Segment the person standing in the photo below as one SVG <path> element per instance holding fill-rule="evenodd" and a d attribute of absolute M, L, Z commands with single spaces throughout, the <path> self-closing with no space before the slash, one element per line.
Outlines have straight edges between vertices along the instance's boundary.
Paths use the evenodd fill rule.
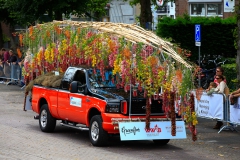
<path fill-rule="evenodd" d="M 10 66 L 8 62 L 8 61 L 10 57 L 10 55 L 8 51 L 5 51 L 7 50 L 3 48 L 2 50 L 3 54 L 3 62 L 2 60 L 3 64 L 4 74 L 7 79 L 6 82 L 8 82 L 10 78 Z"/>
<path fill-rule="evenodd" d="M 15 55 L 14 52 L 11 50 L 9 50 L 9 54 L 10 56 L 8 62 L 10 65 L 11 72 L 10 70 L 11 75 L 11 79 L 16 81 L 17 79 L 18 81 L 18 76 L 17 72 L 18 66 L 16 53 Z"/>
<path fill-rule="evenodd" d="M 224 81 L 225 79 L 223 75 L 216 75 L 215 78 L 217 81 L 218 85 L 216 89 L 217 93 L 222 93 L 226 95 L 227 97 L 229 93 L 229 89 L 225 81 Z M 216 125 L 212 128 L 215 129 L 220 129 L 223 124 L 223 122 L 221 121 L 217 121 Z M 225 112 L 224 110 L 223 112 Z"/>
<path fill-rule="evenodd" d="M 220 67 L 220 66 L 216 68 L 216 73 L 214 77 L 214 84 L 215 82 L 217 86 L 216 89 L 217 91 L 219 89 L 218 85 L 219 87 L 220 81 L 216 78 L 218 78 L 218 76 L 223 76 L 223 77 L 223 81 L 224 81 L 226 85 L 226 80 L 225 75 L 224 77 L 223 75 L 224 71 L 222 67 Z M 216 125 L 212 128 L 215 129 L 220 129 L 223 124 L 223 122 L 219 121 L 217 121 Z M 211 89 L 209 88 L 205 91 L 209 91 Z"/>
<path fill-rule="evenodd" d="M 0 51 L 0 80 L 1 84 L 3 81 L 2 81 L 4 76 L 3 67 L 3 57 L 4 59 L 3 55 L 3 51 L 1 49 Z"/>
<path fill-rule="evenodd" d="M 216 75 L 214 77 L 214 82 L 218 85 L 219 85 L 218 80 L 216 78 L 217 75 L 222 75 L 224 78 L 224 82 L 227 83 L 225 76 L 223 76 L 224 72 L 223 68 L 219 66 L 219 67 L 216 68 Z"/>
<path fill-rule="evenodd" d="M 213 82 L 217 84 L 218 87 L 219 83 L 217 79 L 216 80 L 216 76 L 221 75 L 224 77 L 224 82 L 227 83 L 226 80 L 225 76 L 223 76 L 224 71 L 222 67 L 220 67 L 220 66 L 216 68 L 216 73 L 214 77 L 214 81 Z M 205 90 L 208 91 L 210 90 L 209 86 L 210 87 L 209 85 L 208 89 Z"/>
<path fill-rule="evenodd" d="M 229 93 L 228 89 L 229 90 L 227 85 L 225 81 L 223 80 L 225 79 L 223 75 L 216 75 L 215 78 L 217 81 L 219 85 L 216 87 L 218 88 L 216 88 L 218 93 L 222 93 L 226 95 L 227 97 Z"/>
<path fill-rule="evenodd" d="M 238 97 L 240 97 L 240 88 L 236 90 L 231 93 L 229 97 L 230 103 L 231 105 L 235 105 L 233 104 L 237 103 Z"/>
<path fill-rule="evenodd" d="M 3 56 L 3 52 L 4 54 L 3 49 L 1 49 L 0 54 L 0 62 L 2 62 L 4 57 Z"/>
<path fill-rule="evenodd" d="M 17 57 L 13 52 L 12 50 L 9 50 L 9 58 L 8 63 L 15 64 L 17 63 Z"/>

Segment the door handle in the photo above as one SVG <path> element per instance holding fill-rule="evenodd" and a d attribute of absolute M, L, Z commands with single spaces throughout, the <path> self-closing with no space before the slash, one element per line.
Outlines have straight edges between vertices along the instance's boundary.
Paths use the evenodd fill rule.
<path fill-rule="evenodd" d="M 86 98 L 86 102 L 90 102 L 90 99 Z"/>

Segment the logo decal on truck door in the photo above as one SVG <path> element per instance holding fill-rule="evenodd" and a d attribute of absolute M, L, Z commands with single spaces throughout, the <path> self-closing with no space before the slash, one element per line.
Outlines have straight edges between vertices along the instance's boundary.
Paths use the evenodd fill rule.
<path fill-rule="evenodd" d="M 82 99 L 80 98 L 70 97 L 70 105 L 80 107 L 82 107 Z"/>

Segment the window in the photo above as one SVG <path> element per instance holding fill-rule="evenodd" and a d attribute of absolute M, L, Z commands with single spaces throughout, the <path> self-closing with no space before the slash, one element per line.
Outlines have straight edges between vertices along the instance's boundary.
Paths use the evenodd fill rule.
<path fill-rule="evenodd" d="M 223 16 L 222 3 L 190 3 L 190 16 L 201 16 L 205 17 L 216 16 L 222 17 Z"/>
<path fill-rule="evenodd" d="M 191 15 L 204 15 L 205 13 L 205 9 L 204 4 L 191 4 Z"/>
<path fill-rule="evenodd" d="M 217 16 L 218 15 L 222 15 L 222 11 L 221 4 L 207 4 L 207 15 L 213 15 Z"/>

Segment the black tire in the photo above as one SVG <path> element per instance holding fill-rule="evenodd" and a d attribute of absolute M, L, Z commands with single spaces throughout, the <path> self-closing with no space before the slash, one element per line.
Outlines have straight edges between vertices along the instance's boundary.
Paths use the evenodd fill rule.
<path fill-rule="evenodd" d="M 153 140 L 154 144 L 159 145 L 165 145 L 171 140 L 169 139 L 162 139 L 160 140 Z"/>
<path fill-rule="evenodd" d="M 40 129 L 44 132 L 53 132 L 55 128 L 56 124 L 56 119 L 52 117 L 48 108 L 48 106 L 49 105 L 45 104 L 43 105 L 42 106 L 40 112 L 39 119 L 39 123 Z"/>
<path fill-rule="evenodd" d="M 104 146 L 108 144 L 108 134 L 104 129 L 103 131 L 102 124 L 102 119 L 100 115 L 96 115 L 92 117 L 90 123 L 90 127 L 89 134 L 90 140 L 93 146 Z"/>

